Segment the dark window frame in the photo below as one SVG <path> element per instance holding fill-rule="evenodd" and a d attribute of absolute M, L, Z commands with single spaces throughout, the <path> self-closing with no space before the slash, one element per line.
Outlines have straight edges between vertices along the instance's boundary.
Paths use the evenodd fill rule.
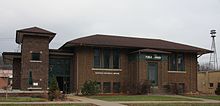
<path fill-rule="evenodd" d="M 214 87 L 214 83 L 209 83 L 209 87 L 212 88 Z"/>
<path fill-rule="evenodd" d="M 32 86 L 33 84 L 33 75 L 32 70 L 29 71 L 28 84 Z"/>
<path fill-rule="evenodd" d="M 121 83 L 119 82 L 113 82 L 113 86 L 112 84 L 113 88 L 113 93 L 120 93 L 121 85 Z"/>
<path fill-rule="evenodd" d="M 111 93 L 111 85 L 112 87 L 111 83 L 112 82 L 103 82 L 103 93 Z"/>
<path fill-rule="evenodd" d="M 114 49 L 113 52 L 113 69 L 119 69 L 120 67 L 120 50 L 118 49 Z"/>
<path fill-rule="evenodd" d="M 168 64 L 169 66 L 168 65 L 169 71 L 185 71 L 185 57 L 184 53 L 175 53 L 170 55 L 169 54 L 169 59 Z"/>
<path fill-rule="evenodd" d="M 102 48 L 94 48 L 93 51 L 94 55 L 93 53 L 93 67 L 96 68 L 114 69 L 120 69 L 120 50 L 118 49 Z M 99 53 L 97 56 L 97 50 L 99 50 L 98 53 Z"/>
<path fill-rule="evenodd" d="M 93 64 L 94 68 L 98 68 L 101 67 L 101 50 L 98 48 L 94 48 L 93 52 L 94 50 L 94 57 Z"/>
<path fill-rule="evenodd" d="M 41 61 L 41 53 L 39 53 L 33 52 L 35 53 L 31 53 L 31 60 L 34 61 Z"/>

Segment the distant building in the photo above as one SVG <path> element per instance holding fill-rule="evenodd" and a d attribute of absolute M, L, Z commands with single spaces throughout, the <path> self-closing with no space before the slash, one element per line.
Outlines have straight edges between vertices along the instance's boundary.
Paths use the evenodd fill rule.
<path fill-rule="evenodd" d="M 10 86 L 12 83 L 12 70 L 8 69 L 1 69 L 0 67 L 0 89 L 5 89 L 6 87 L 10 87 Z"/>
<path fill-rule="evenodd" d="M 150 82 L 159 89 L 164 89 L 164 86 L 170 84 L 174 85 L 182 89 L 184 93 L 197 91 L 197 58 L 204 54 L 212 52 L 212 51 L 201 48 L 158 39 L 153 39 L 139 38 L 105 35 L 98 34 L 79 38 L 67 42 L 58 49 L 49 49 L 49 44 L 55 36 L 55 33 L 37 27 L 33 27 L 16 31 L 16 43 L 21 44 L 21 52 L 4 52 L 3 55 L 4 63 L 13 64 L 13 89 L 28 90 L 47 90 L 52 76 L 56 76 L 60 90 L 68 92 L 79 92 L 86 80 L 96 80 L 100 86 L 101 93 L 129 93 L 138 83 L 146 80 Z"/>
<path fill-rule="evenodd" d="M 197 79 L 198 83 L 197 82 L 198 86 L 198 90 L 200 93 L 209 94 L 215 94 L 215 91 L 218 85 L 219 83 L 220 85 L 220 71 L 200 71 L 199 70 Z"/>

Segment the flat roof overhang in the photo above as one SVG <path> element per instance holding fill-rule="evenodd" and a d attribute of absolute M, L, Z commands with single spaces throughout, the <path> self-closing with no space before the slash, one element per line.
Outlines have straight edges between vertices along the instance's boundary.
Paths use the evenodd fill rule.
<path fill-rule="evenodd" d="M 3 59 L 4 64 L 13 64 L 13 59 L 16 58 L 21 58 L 21 53 L 19 52 L 4 52 L 2 53 Z"/>
<path fill-rule="evenodd" d="M 205 49 L 194 50 L 184 49 L 169 49 L 161 47 L 159 48 L 155 48 L 147 47 L 149 48 L 145 47 L 131 46 L 127 46 L 111 45 L 106 45 L 90 44 L 71 44 L 65 43 L 64 45 L 59 48 L 59 50 L 61 50 L 65 48 L 72 48 L 80 46 L 84 46 L 97 47 L 110 47 L 121 48 L 125 48 L 130 49 L 128 48 L 136 49 L 134 48 L 142 50 L 143 48 L 143 50 L 146 49 L 159 50 L 157 51 L 171 52 L 169 53 L 173 52 L 177 52 L 190 53 L 196 53 L 197 55 L 201 55 L 209 53 L 213 53 L 213 51 Z"/>

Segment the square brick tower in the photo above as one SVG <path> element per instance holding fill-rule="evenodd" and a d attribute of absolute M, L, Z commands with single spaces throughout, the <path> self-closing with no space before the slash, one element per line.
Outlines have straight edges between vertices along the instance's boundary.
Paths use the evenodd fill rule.
<path fill-rule="evenodd" d="M 16 31 L 16 43 L 21 44 L 21 74 L 20 72 L 21 77 L 20 84 L 21 90 L 47 90 L 48 86 L 48 82 L 49 58 L 49 44 L 56 34 L 52 32 L 36 27 L 32 27 L 30 28 L 19 30 Z"/>

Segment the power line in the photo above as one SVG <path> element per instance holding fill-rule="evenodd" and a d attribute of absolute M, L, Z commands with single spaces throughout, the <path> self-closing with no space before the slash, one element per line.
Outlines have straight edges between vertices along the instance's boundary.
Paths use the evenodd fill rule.
<path fill-rule="evenodd" d="M 0 38 L 0 40 L 11 39 L 16 39 L 14 38 Z"/>

